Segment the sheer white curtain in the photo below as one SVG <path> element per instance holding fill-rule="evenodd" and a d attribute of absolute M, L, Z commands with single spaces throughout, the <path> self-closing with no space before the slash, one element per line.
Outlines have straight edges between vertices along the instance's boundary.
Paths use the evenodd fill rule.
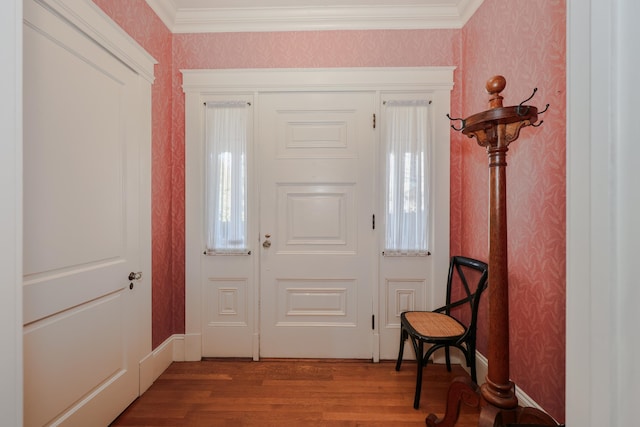
<path fill-rule="evenodd" d="M 387 101 L 384 106 L 385 131 L 384 140 L 386 151 L 386 168 L 385 219 L 386 231 L 384 255 L 404 255 L 423 256 L 428 254 L 429 230 L 429 161 L 430 129 L 428 125 L 429 115 L 429 101 L 415 100 Z"/>
<path fill-rule="evenodd" d="M 247 152 L 248 118 L 249 104 L 243 101 L 233 102 L 206 102 L 206 141 L 205 218 L 206 246 L 208 254 L 244 254 L 248 253 L 247 230 Z"/>

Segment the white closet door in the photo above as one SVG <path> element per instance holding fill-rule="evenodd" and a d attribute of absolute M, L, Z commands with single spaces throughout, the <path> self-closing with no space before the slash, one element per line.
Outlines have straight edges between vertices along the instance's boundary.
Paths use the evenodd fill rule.
<path fill-rule="evenodd" d="M 25 2 L 24 51 L 24 426 L 61 425 L 105 426 L 126 408 L 139 394 L 139 361 L 150 349 L 150 277 L 147 239 L 150 210 L 141 200 L 147 200 L 141 173 L 145 140 L 144 123 L 149 126 L 150 91 L 148 83 L 140 81 L 140 76 L 75 27 L 35 2 Z"/>

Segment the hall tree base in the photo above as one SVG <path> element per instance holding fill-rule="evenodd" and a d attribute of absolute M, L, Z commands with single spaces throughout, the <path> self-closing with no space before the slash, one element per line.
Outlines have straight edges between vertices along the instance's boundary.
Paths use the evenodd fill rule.
<path fill-rule="evenodd" d="M 461 405 L 477 408 L 481 407 L 481 411 L 478 423 L 478 427 L 499 427 L 516 426 L 527 427 L 544 426 L 560 426 L 554 419 L 544 412 L 536 408 L 518 406 L 513 409 L 501 409 L 493 405 L 487 404 L 482 401 L 480 388 L 466 376 L 453 379 L 448 392 L 445 415 L 439 420 L 435 414 L 430 414 L 426 419 L 426 425 L 430 427 L 447 427 L 456 425 Z"/>
<path fill-rule="evenodd" d="M 485 382 L 480 388 L 468 379 L 460 378 L 453 381 L 449 388 L 446 411 L 441 420 L 431 413 L 426 420 L 427 427 L 447 427 L 455 425 L 461 404 L 481 408 L 478 427 L 559 426 L 550 416 L 539 409 L 519 406 L 514 383 L 510 381 L 509 368 L 508 268 L 507 259 L 506 155 L 509 144 L 517 139 L 522 128 L 528 126 L 539 127 L 543 122 L 536 123 L 539 114 L 544 113 L 549 106 L 539 113 L 536 107 L 523 104 L 535 96 L 536 88 L 531 97 L 516 106 L 503 107 L 501 94 L 507 84 L 503 76 L 494 76 L 486 83 L 486 90 L 490 94 L 489 109 L 464 119 L 449 119 L 462 122 L 459 127 L 451 126 L 456 130 L 476 139 L 479 145 L 486 148 L 489 160 L 489 278 L 489 320 L 488 371 Z"/>

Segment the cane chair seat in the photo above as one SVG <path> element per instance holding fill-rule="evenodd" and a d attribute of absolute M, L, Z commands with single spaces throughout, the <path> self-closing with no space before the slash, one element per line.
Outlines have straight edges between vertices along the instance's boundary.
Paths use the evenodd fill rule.
<path fill-rule="evenodd" d="M 423 337 L 423 339 L 429 339 L 436 340 L 444 338 L 448 340 L 461 336 L 466 332 L 466 328 L 454 318 L 441 313 L 429 312 L 414 312 L 405 313 L 408 327 L 412 328 L 414 334 Z"/>

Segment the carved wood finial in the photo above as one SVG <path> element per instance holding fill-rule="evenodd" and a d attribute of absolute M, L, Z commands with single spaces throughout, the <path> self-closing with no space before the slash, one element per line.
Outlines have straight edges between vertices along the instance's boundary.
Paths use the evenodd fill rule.
<path fill-rule="evenodd" d="M 503 98 L 500 94 L 506 86 L 506 79 L 500 75 L 496 75 L 489 79 L 486 84 L 486 88 L 487 92 L 491 95 L 489 102 L 489 108 L 500 108 L 503 106 L 502 102 Z"/>

